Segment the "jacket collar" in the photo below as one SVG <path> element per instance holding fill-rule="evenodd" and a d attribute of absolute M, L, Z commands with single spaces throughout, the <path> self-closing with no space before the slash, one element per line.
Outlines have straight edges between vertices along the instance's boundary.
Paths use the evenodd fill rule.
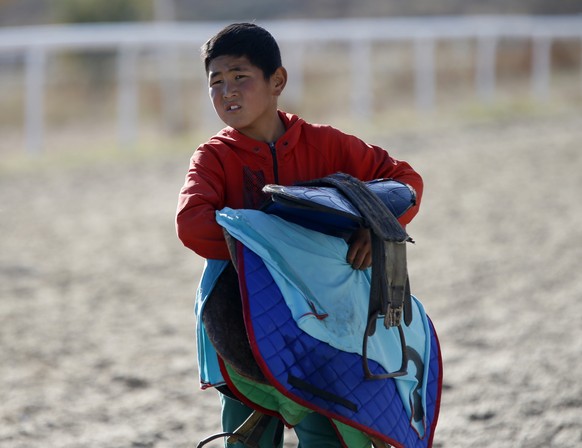
<path fill-rule="evenodd" d="M 237 130 L 231 127 L 226 127 L 219 132 L 213 139 L 219 140 L 233 149 L 248 151 L 252 151 L 257 154 L 265 156 L 270 155 L 269 146 L 267 142 L 256 140 L 243 134 Z M 281 111 L 277 111 L 285 126 L 286 130 L 284 134 L 280 137 L 276 143 L 277 151 L 282 155 L 295 146 L 300 138 L 302 125 L 305 121 L 296 115 Z"/>

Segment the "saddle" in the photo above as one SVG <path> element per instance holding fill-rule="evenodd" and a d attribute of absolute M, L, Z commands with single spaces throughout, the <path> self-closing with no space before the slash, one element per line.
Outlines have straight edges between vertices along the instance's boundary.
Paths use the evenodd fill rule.
<path fill-rule="evenodd" d="M 261 211 L 307 228 L 347 239 L 350 233 L 361 227 L 369 228 L 372 236 L 372 273 L 366 325 L 362 340 L 361 355 L 343 352 L 308 335 L 296 325 L 275 282 L 258 256 L 225 231 L 232 261 L 221 274 L 204 308 L 202 319 L 208 335 L 218 354 L 222 373 L 228 385 L 223 391 L 234 395 L 259 412 L 233 434 L 218 434 L 202 442 L 200 446 L 215 438 L 230 435 L 229 442 L 241 441 L 247 446 L 257 446 L 261 428 L 265 426 L 269 415 L 275 416 L 290 426 L 298 423 L 297 417 L 281 411 L 292 404 L 329 416 L 344 438 L 363 436 L 376 446 L 430 446 L 434 432 L 440 394 L 440 350 L 432 350 L 428 369 L 430 402 L 428 415 L 420 415 L 428 424 L 429 436 L 420 438 L 411 428 L 405 412 L 376 415 L 374 423 L 365 417 L 366 399 L 384 403 L 383 411 L 390 411 L 391 403 L 398 403 L 396 386 L 393 379 L 407 374 L 410 350 L 407 346 L 403 325 L 410 325 L 413 313 L 406 263 L 405 243 L 412 241 L 396 219 L 415 203 L 414 192 L 406 185 L 387 179 L 363 183 L 341 172 L 309 183 L 290 187 L 267 185 L 263 190 L 271 196 Z M 368 338 L 375 333 L 378 318 L 382 319 L 385 327 L 396 329 L 400 342 L 401 362 L 399 370 L 390 371 L 367 357 Z M 289 341 L 300 341 L 312 356 L 300 356 Z M 339 392 L 329 385 L 329 375 L 341 376 L 343 384 Z M 431 323 L 430 343 L 439 346 Z M 313 379 L 325 371 L 328 377 L 318 381 Z M 286 367 L 280 367 L 282 357 L 290 361 Z M 424 365 L 415 372 L 424 377 Z M 274 315 L 280 320 L 273 324 Z M 342 394 L 349 388 L 349 395 Z"/>
<path fill-rule="evenodd" d="M 265 191 L 271 194 L 274 202 L 285 203 L 289 206 L 299 204 L 311 211 L 321 214 L 329 211 L 329 206 L 322 202 L 322 187 L 334 187 L 347 202 L 343 202 L 343 216 L 354 221 L 363 227 L 371 229 L 372 251 L 372 277 L 366 331 L 363 336 L 362 348 L 364 353 L 362 358 L 366 379 L 379 379 L 390 378 L 406 374 L 407 355 L 405 338 L 400 325 L 403 316 L 410 323 L 411 312 L 410 307 L 410 289 L 407 271 L 406 250 L 405 242 L 412 240 L 399 223 L 395 215 L 389 208 L 388 204 L 396 205 L 392 201 L 385 202 L 372 189 L 389 196 L 387 185 L 382 188 L 378 188 L 381 184 L 379 180 L 366 184 L 349 175 L 342 173 L 337 173 L 330 176 L 309 182 L 301 185 L 315 188 L 317 200 L 307 201 L 308 190 L 303 190 L 303 198 L 297 192 L 294 197 L 288 194 L 289 190 L 278 186 L 266 186 Z M 384 316 L 384 324 L 386 328 L 397 327 L 400 335 L 402 352 L 402 364 L 398 371 L 377 376 L 370 372 L 367 361 L 367 338 L 374 334 L 378 316 Z M 415 199 L 411 198 L 407 204 L 406 210 L 413 204 Z M 410 196 L 414 193 L 405 185 L 399 185 L 407 189 Z M 271 214 L 283 209 L 272 207 Z M 328 189 L 327 198 L 333 197 Z M 314 197 L 312 188 L 310 197 Z M 393 195 L 395 190 L 389 190 Z M 269 212 L 269 206 L 265 210 Z M 338 207 L 332 209 L 337 211 Z M 401 200 L 401 196 L 396 197 Z"/>

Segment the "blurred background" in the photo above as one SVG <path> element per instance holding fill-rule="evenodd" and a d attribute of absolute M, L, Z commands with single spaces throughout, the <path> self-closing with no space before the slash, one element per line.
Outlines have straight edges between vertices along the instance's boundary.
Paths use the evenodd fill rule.
<path fill-rule="evenodd" d="M 0 1 L 0 150 L 3 154 L 62 150 L 82 145 L 87 149 L 140 146 L 157 147 L 220 127 L 208 102 L 203 69 L 198 56 L 201 44 L 228 21 L 256 21 L 268 27 L 279 41 L 291 79 L 281 106 L 312 121 L 333 122 L 339 126 L 379 128 L 408 126 L 449 117 L 467 116 L 477 119 L 502 113 L 528 113 L 577 105 L 582 95 L 581 2 L 573 0 L 545 1 L 465 1 L 407 2 L 395 1 L 255 2 L 159 0 L 123 0 L 112 2 L 88 0 Z"/>
<path fill-rule="evenodd" d="M 411 287 L 433 320 L 442 346 L 445 377 L 440 418 L 434 448 L 579 448 L 582 441 L 582 275 L 582 0 L 359 0 L 277 1 L 212 0 L 0 0 L 0 398 L 0 448 L 187 448 L 219 430 L 219 403 L 215 392 L 199 390 L 195 342 L 194 295 L 204 260 L 183 247 L 175 235 L 174 219 L 177 199 L 193 150 L 222 127 L 210 105 L 198 48 L 229 21 L 257 21 L 277 37 L 290 78 L 280 106 L 313 122 L 330 124 L 389 150 L 393 157 L 406 160 L 422 175 L 426 186 L 421 211 L 407 229 L 417 243 L 408 247 Z M 286 448 L 296 446 L 292 430 L 288 430 Z"/>

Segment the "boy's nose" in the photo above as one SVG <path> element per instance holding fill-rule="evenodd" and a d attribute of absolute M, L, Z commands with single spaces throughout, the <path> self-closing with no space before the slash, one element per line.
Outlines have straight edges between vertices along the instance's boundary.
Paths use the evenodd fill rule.
<path fill-rule="evenodd" d="M 235 86 L 231 83 L 225 82 L 223 85 L 223 97 L 225 98 L 229 98 L 235 95 L 237 91 L 236 90 Z"/>

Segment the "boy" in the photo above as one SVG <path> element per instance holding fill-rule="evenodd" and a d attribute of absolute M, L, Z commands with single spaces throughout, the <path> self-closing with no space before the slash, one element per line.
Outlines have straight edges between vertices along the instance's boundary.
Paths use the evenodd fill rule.
<path fill-rule="evenodd" d="M 206 294 L 205 282 L 213 283 L 230 258 L 221 227 L 215 221 L 215 211 L 225 207 L 258 209 L 265 200 L 261 187 L 267 184 L 289 185 L 322 177 L 338 172 L 344 172 L 364 181 L 380 178 L 392 178 L 409 185 L 416 191 L 416 205 L 407 211 L 399 220 L 404 226 L 417 214 L 422 192 L 422 179 L 408 163 L 391 158 L 387 152 L 328 126 L 309 124 L 297 116 L 278 110 L 278 99 L 286 85 L 287 73 L 282 64 L 278 44 L 268 32 L 255 24 L 241 23 L 227 26 L 207 42 L 201 49 L 209 85 L 209 92 L 215 111 L 227 127 L 198 148 L 192 157 L 185 184 L 180 193 L 177 214 L 177 233 L 183 244 L 207 260 L 197 299 L 197 312 L 199 332 L 198 347 L 202 387 L 220 386 L 220 379 L 213 371 L 212 350 L 204 341 L 204 330 L 201 326 L 200 314 Z M 307 417 L 295 428 L 301 447 L 340 447 L 341 443 L 327 419 L 314 413 Z M 357 231 L 349 242 L 346 260 L 355 269 L 365 269 L 371 266 L 371 250 L 370 237 L 368 231 Z M 245 406 L 221 393 L 223 431 L 234 431 L 252 411 Z M 273 446 L 275 426 L 263 437 L 261 446 Z M 282 447 L 282 438 L 276 443 Z"/>

